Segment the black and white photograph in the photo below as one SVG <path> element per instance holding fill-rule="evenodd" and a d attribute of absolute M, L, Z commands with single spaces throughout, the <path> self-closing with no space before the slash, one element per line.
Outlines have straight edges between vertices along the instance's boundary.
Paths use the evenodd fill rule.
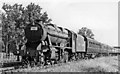
<path fill-rule="evenodd" d="M 90 72 L 105 73 L 109 72 L 112 73 L 118 73 L 120 70 L 120 47 L 118 30 L 120 13 L 120 4 L 119 0 L 0 0 L 0 73 L 5 74 L 9 73 L 10 74 L 17 73 L 21 74 L 32 73 L 51 73 L 49 72 L 60 73 L 64 72 L 73 73 L 75 72 L 80 73 L 92 73 Z"/>

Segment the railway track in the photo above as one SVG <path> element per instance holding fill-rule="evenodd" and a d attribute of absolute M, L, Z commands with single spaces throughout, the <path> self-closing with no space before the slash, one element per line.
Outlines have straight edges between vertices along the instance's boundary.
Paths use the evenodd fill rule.
<path fill-rule="evenodd" d="M 4 63 L 0 69 L 0 72 L 11 71 L 9 70 L 14 70 L 20 67 L 21 63 L 19 62 L 13 62 L 15 63 L 11 62 L 13 63 Z"/>

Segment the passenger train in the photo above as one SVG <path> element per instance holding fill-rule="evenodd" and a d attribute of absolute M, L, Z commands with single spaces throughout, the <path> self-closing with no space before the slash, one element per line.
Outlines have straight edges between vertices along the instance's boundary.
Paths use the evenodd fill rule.
<path fill-rule="evenodd" d="M 15 47 L 14 49 L 12 46 L 14 45 L 10 44 L 12 45 L 8 45 L 13 48 L 11 48 L 8 50 L 18 56 L 20 56 L 22 57 L 21 61 L 24 62 L 28 63 L 29 62 L 34 62 L 36 64 L 48 64 L 54 62 L 54 63 L 61 62 L 67 62 L 71 60 L 81 59 L 88 58 L 94 58 L 100 56 L 115 54 L 119 54 L 119 51 L 112 47 L 104 44 L 94 39 L 89 38 L 76 33 L 73 31 L 66 28 L 63 28 L 58 26 L 54 24 L 44 24 L 40 21 L 42 20 L 35 20 L 33 23 L 27 24 L 26 28 L 24 29 L 25 33 L 25 36 L 27 40 L 27 41 L 18 51 Z"/>

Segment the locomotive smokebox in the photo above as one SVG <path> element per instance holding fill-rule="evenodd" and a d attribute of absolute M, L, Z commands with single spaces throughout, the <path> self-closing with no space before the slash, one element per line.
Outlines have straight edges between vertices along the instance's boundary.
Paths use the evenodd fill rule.
<path fill-rule="evenodd" d="M 46 38 L 46 32 L 42 26 L 41 24 L 36 24 L 32 25 L 34 24 L 30 24 L 26 27 L 25 31 L 25 35 L 28 40 L 28 41 L 33 42 L 42 41 L 40 40 L 45 40 Z"/>

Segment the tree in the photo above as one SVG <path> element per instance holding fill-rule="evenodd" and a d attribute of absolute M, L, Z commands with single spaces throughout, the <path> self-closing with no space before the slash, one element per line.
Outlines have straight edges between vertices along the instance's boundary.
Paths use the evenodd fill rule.
<path fill-rule="evenodd" d="M 2 9 L 6 12 L 1 14 L 2 18 L 2 34 L 3 40 L 5 44 L 7 50 L 7 48 L 9 43 L 12 43 L 10 42 L 15 41 L 18 46 L 22 41 L 23 44 L 25 40 L 23 39 L 25 39 L 24 32 L 25 27 L 30 23 L 34 22 L 34 20 L 38 19 L 42 20 L 42 23 L 48 23 L 52 20 L 48 18 L 48 16 L 47 12 L 42 13 L 41 10 L 43 9 L 38 5 L 33 4 L 35 3 L 31 3 L 25 7 L 22 6 L 22 4 L 16 4 L 12 5 L 6 4 L 4 2 Z"/>
<path fill-rule="evenodd" d="M 80 29 L 79 30 L 78 34 L 80 34 L 84 36 L 89 37 L 89 38 L 94 39 L 94 35 L 91 29 L 88 29 L 87 27 L 83 27 Z"/>
<path fill-rule="evenodd" d="M 48 16 L 47 12 L 44 12 L 42 16 L 41 17 L 41 21 L 42 19 L 43 23 L 48 23 L 52 21 L 52 19 L 49 19 Z"/>

